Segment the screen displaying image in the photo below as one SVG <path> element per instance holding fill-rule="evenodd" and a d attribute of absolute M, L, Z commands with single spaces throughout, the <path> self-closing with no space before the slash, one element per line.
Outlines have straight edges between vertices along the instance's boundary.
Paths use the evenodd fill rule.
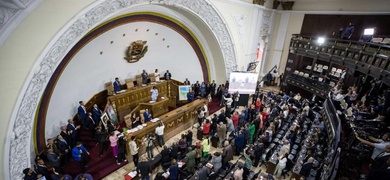
<path fill-rule="evenodd" d="M 230 73 L 229 88 L 229 93 L 233 93 L 238 91 L 241 94 L 253 94 L 255 93 L 258 76 L 258 74 L 256 73 L 250 73 L 236 72 L 232 72 Z"/>

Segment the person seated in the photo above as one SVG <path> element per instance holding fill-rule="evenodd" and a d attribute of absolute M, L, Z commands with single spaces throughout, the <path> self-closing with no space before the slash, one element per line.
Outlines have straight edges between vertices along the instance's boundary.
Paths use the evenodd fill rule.
<path fill-rule="evenodd" d="M 121 85 L 118 77 L 116 77 L 114 83 L 113 84 L 114 88 L 114 92 L 116 93 L 120 93 L 121 89 Z"/>
<path fill-rule="evenodd" d="M 150 114 L 149 109 L 145 109 L 145 111 L 143 115 L 144 117 L 144 123 L 146 123 L 150 121 L 152 117 L 151 112 Z"/>
<path fill-rule="evenodd" d="M 131 117 L 132 125 L 132 126 L 130 127 L 135 128 L 139 125 L 141 125 L 140 119 L 141 118 L 137 117 L 136 113 L 133 113 Z"/>
<path fill-rule="evenodd" d="M 312 157 L 310 157 L 307 162 L 303 164 L 301 169 L 299 173 L 301 175 L 306 178 L 307 177 L 310 175 L 310 172 L 313 166 L 313 164 L 314 158 Z"/>

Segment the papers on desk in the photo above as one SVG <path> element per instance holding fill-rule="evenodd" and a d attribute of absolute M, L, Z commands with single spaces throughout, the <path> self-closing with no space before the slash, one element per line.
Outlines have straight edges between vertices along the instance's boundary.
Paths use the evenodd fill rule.
<path fill-rule="evenodd" d="M 178 162 L 178 167 L 181 168 L 185 165 L 185 163 L 181 161 Z"/>
<path fill-rule="evenodd" d="M 160 120 L 159 118 L 155 118 L 151 120 L 150 121 L 154 123 Z"/>
<path fill-rule="evenodd" d="M 212 167 L 213 169 L 213 165 L 211 163 L 207 163 L 205 166 L 211 169 Z"/>
<path fill-rule="evenodd" d="M 132 178 L 136 177 L 137 173 L 137 171 L 133 171 L 127 174 Z"/>
<path fill-rule="evenodd" d="M 126 92 L 128 90 L 121 90 L 117 92 L 115 93 L 118 94 Z"/>
<path fill-rule="evenodd" d="M 169 171 L 167 171 L 162 174 L 165 178 L 169 178 L 169 174 L 170 176 Z"/>

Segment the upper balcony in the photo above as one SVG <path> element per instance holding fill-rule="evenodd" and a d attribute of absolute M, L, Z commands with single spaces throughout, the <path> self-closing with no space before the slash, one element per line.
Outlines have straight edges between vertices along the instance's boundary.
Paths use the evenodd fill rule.
<path fill-rule="evenodd" d="M 326 61 L 341 65 L 353 70 L 361 72 L 380 80 L 390 86 L 390 65 L 389 61 L 390 51 L 390 45 L 386 44 L 367 42 L 353 41 L 338 39 L 327 39 L 321 44 L 318 43 L 318 37 L 305 36 L 297 34 L 293 34 L 290 44 L 290 53 L 322 60 L 322 61 Z"/>

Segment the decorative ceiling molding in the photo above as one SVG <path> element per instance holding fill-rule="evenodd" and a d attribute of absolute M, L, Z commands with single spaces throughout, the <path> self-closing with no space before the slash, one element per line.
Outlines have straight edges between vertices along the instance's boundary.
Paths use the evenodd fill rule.
<path fill-rule="evenodd" d="M 226 72 L 228 73 L 235 70 L 236 60 L 232 41 L 226 25 L 221 17 L 211 3 L 207 0 L 99 0 L 74 17 L 74 21 L 67 23 L 63 29 L 49 44 L 37 60 L 21 91 L 10 120 L 5 146 L 4 155 L 4 175 L 5 179 L 22 179 L 22 172 L 24 168 L 30 167 L 32 149 L 31 146 L 34 116 L 41 97 L 43 92 L 55 70 L 71 47 L 87 33 L 91 29 L 106 20 L 106 18 L 117 15 L 120 11 L 128 9 L 136 6 L 153 4 L 169 6 L 179 8 L 192 13 L 199 18 L 202 19 L 213 32 L 218 42 L 224 57 Z M 25 4 L 33 0 L 21 0 Z M 34 0 L 38 2 L 43 0 Z"/>
<path fill-rule="evenodd" d="M 12 32 L 24 19 L 26 17 L 44 0 L 0 0 L 0 48 Z"/>

